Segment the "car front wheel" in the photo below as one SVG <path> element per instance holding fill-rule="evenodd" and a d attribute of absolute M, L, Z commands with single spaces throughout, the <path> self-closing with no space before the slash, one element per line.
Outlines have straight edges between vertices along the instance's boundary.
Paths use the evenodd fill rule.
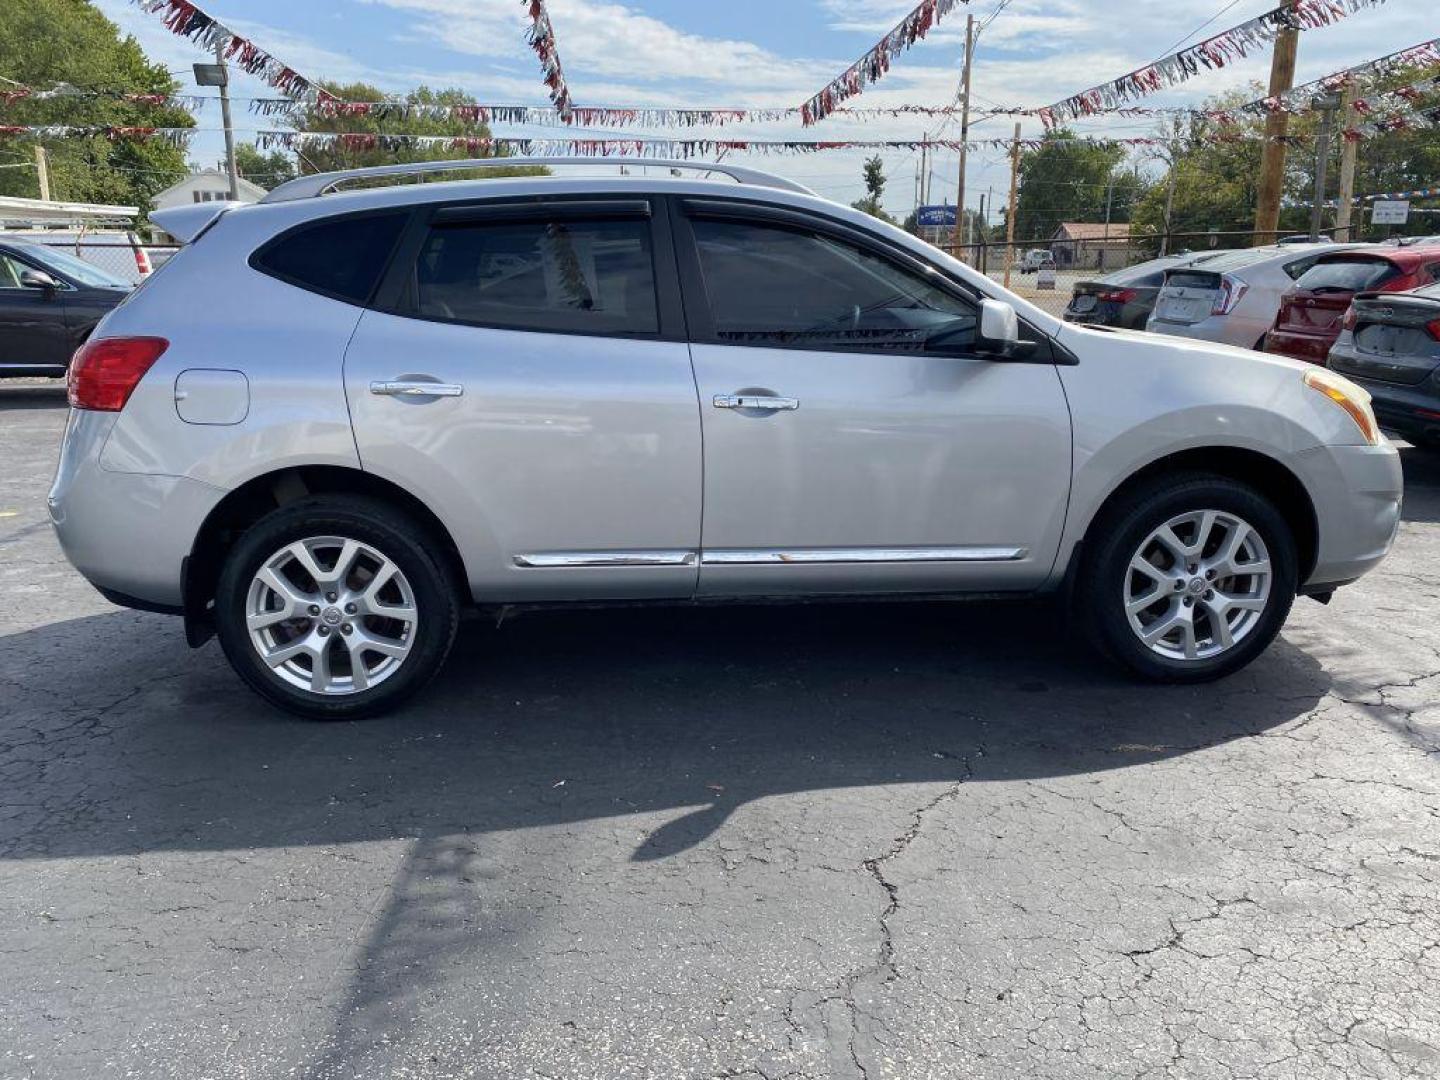
<path fill-rule="evenodd" d="M 275 510 L 247 530 L 229 552 L 218 583 L 215 604 L 217 635 L 234 669 L 254 690 L 284 709 L 313 718 L 350 719 L 390 709 L 420 690 L 438 672 L 452 643 L 458 621 L 456 587 L 431 554 L 423 530 L 385 503 L 360 497 L 316 495 Z"/>
<path fill-rule="evenodd" d="M 1241 669 L 1266 649 L 1281 629 L 1292 605 L 1297 586 L 1298 560 L 1293 534 L 1278 509 L 1258 491 L 1225 477 L 1190 474 L 1159 479 L 1128 494 L 1093 529 L 1077 592 L 1078 613 L 1095 643 L 1123 666 L 1144 677 L 1160 681 L 1199 682 L 1222 677 Z"/>

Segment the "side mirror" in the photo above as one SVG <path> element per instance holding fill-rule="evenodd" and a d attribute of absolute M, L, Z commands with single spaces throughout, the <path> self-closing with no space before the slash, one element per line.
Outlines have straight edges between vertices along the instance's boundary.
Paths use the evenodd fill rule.
<path fill-rule="evenodd" d="M 61 286 L 59 281 L 49 274 L 39 270 L 28 268 L 21 271 L 19 278 L 19 283 L 22 288 L 39 289 L 49 291 L 58 290 Z"/>
<path fill-rule="evenodd" d="M 1018 317 L 1014 308 L 1008 303 L 992 299 L 983 299 L 980 305 L 980 312 L 975 341 L 975 352 L 1007 359 L 1017 352 L 1020 344 Z"/>

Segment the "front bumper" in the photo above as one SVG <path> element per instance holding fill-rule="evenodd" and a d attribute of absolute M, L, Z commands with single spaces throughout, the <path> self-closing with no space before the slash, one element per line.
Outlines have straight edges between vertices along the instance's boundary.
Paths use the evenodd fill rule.
<path fill-rule="evenodd" d="M 46 502 L 64 554 L 82 575 L 108 597 L 120 603 L 155 610 L 178 611 L 182 604 L 183 564 L 207 515 L 226 493 L 220 489 L 185 477 L 114 472 L 99 467 L 100 450 L 114 425 L 116 414 L 72 410 L 54 483 Z"/>
<path fill-rule="evenodd" d="M 1403 495 L 1403 477 L 1398 451 L 1384 441 L 1380 446 L 1320 446 L 1302 453 L 1294 460 L 1314 504 L 1318 528 L 1317 556 L 1314 569 L 1301 588 L 1302 593 L 1320 593 L 1353 581 L 1378 565 L 1391 550 L 1399 526 Z"/>

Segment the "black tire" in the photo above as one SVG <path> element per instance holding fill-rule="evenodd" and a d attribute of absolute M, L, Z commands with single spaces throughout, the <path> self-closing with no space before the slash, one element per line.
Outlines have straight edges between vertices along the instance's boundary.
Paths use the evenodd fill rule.
<path fill-rule="evenodd" d="M 1075 618 L 1093 645 L 1115 662 L 1142 678 L 1160 682 L 1197 683 L 1221 678 L 1245 667 L 1270 645 L 1288 617 L 1297 589 L 1298 557 L 1294 534 L 1282 515 L 1264 495 L 1244 484 L 1221 476 L 1194 472 L 1160 477 L 1125 493 L 1092 524 L 1085 546 L 1075 596 Z M 1272 573 L 1268 602 L 1247 633 L 1227 650 L 1209 658 L 1175 659 L 1160 655 L 1141 641 L 1126 615 L 1124 598 L 1132 558 L 1150 533 L 1179 515 L 1212 509 L 1237 516 L 1258 532 L 1268 550 Z"/>
<path fill-rule="evenodd" d="M 247 529 L 226 555 L 216 590 L 215 615 L 217 634 L 230 664 L 252 689 L 279 707 L 300 716 L 317 719 L 355 719 L 391 710 L 423 689 L 439 671 L 453 643 L 459 617 L 460 598 L 457 584 L 433 554 L 433 540 L 407 516 L 381 500 L 357 496 L 322 495 L 303 498 L 273 511 Z M 266 561 L 288 544 L 320 535 L 350 538 L 376 549 L 400 568 L 412 592 L 417 615 L 410 650 L 393 673 L 369 688 L 338 695 L 322 694 L 294 686 L 275 673 L 260 656 L 246 626 L 246 604 L 253 578 Z"/>

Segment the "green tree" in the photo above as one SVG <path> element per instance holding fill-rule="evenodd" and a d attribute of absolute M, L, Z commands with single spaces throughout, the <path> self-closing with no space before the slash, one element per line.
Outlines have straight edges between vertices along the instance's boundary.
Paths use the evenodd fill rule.
<path fill-rule="evenodd" d="M 503 151 L 409 144 L 363 146 L 338 141 L 328 145 L 301 146 L 298 155 L 302 174 L 400 163 L 510 156 Z M 291 122 L 303 132 L 335 132 L 365 135 L 382 133 L 429 136 L 465 136 L 477 139 L 490 138 L 490 129 L 486 124 L 452 116 L 432 118 L 420 116 L 382 118 L 371 115 L 337 115 L 313 107 L 295 114 Z M 400 99 L 412 104 L 455 107 L 476 104 L 475 98 L 459 89 L 434 90 L 422 85 Z M 325 90 L 345 101 L 358 102 L 392 100 L 392 96 L 366 83 L 339 84 L 323 83 Z M 485 170 L 484 176 L 544 174 L 545 169 L 519 168 L 512 170 Z"/>
<path fill-rule="evenodd" d="M 79 89 L 124 93 L 172 94 L 178 87 L 163 65 L 150 62 L 132 37 L 121 37 L 117 27 L 85 0 L 0 0 L 0 57 L 6 79 L 43 90 L 65 82 Z M 152 196 L 186 175 L 185 150 L 159 139 L 111 139 L 95 136 L 46 138 L 52 198 L 67 200 L 140 206 L 143 214 Z M 24 99 L 0 107 L 0 124 L 26 125 L 193 127 L 194 119 L 182 109 L 126 102 L 112 97 L 76 96 L 40 101 Z M 40 193 L 34 169 L 0 169 L 0 194 L 35 198 Z M 9 164 L 34 160 L 35 139 L 27 137 L 0 138 L 0 159 Z"/>
<path fill-rule="evenodd" d="M 266 153 L 258 150 L 253 143 L 243 142 L 235 146 L 237 170 L 241 177 L 268 190 L 297 176 L 297 169 L 293 158 L 289 153 L 277 150 Z M 223 172 L 227 166 L 223 159 L 216 166 Z"/>
<path fill-rule="evenodd" d="M 1136 171 L 1123 168 L 1127 151 L 1119 145 L 1075 140 L 1071 130 L 1059 129 L 1046 135 L 1041 146 L 1021 154 L 1016 214 L 1016 240 L 1023 242 L 1049 241 L 1063 222 L 1104 222 L 1108 203 L 1112 222 L 1122 224 L 1131 221 L 1131 213 L 1147 185 Z"/>
<path fill-rule="evenodd" d="M 882 203 L 883 192 L 887 182 L 884 172 L 883 160 L 878 154 L 865 161 L 863 168 L 863 177 L 867 195 L 863 198 L 852 203 L 852 207 L 879 219 L 894 224 L 894 219 L 884 211 Z"/>

